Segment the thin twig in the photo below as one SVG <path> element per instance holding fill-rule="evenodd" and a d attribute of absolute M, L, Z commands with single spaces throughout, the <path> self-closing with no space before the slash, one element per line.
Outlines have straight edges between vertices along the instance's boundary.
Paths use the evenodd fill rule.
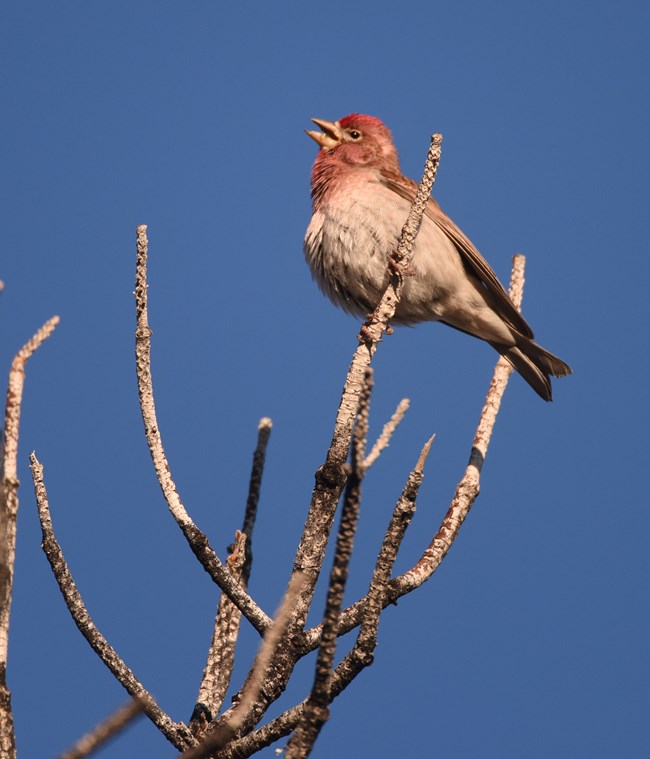
<path fill-rule="evenodd" d="M 447 554 L 479 492 L 480 475 L 504 392 L 512 370 L 506 359 L 500 358 L 496 365 L 474 438 L 468 466 L 457 488 L 448 511 L 438 531 L 418 562 L 409 571 L 389 581 L 382 604 L 384 608 L 418 587 L 430 578 Z M 520 310 L 523 295 L 525 256 L 518 254 L 513 257 L 513 263 L 510 286 L 510 297 L 516 307 Z M 339 623 L 340 634 L 347 633 L 361 623 L 367 602 L 367 596 L 341 612 Z M 305 646 L 308 651 L 318 647 L 323 627 L 318 626 L 305 633 Z"/>
<path fill-rule="evenodd" d="M 171 475 L 169 464 L 163 446 L 156 415 L 151 372 L 151 339 L 152 331 L 148 323 L 147 306 L 147 266 L 148 244 L 145 224 L 137 227 L 137 259 L 135 292 L 137 321 L 136 336 L 136 366 L 139 396 L 146 437 L 157 477 L 170 511 L 184 535 L 191 549 L 206 571 L 214 581 L 229 597 L 262 636 L 270 624 L 271 620 L 231 575 L 211 547 L 205 534 L 198 529 L 186 511 Z"/>
<path fill-rule="evenodd" d="M 241 613 L 232 603 L 226 594 L 222 593 L 217 611 L 213 636 L 197 700 L 190 723 L 190 729 L 195 737 L 202 735 L 208 725 L 220 710 L 230 684 L 234 662 L 235 649 L 238 637 Z M 257 446 L 254 452 L 247 500 L 242 530 L 238 532 L 227 563 L 229 570 L 245 589 L 249 580 L 253 562 L 252 537 L 256 519 L 267 447 L 272 427 L 271 418 L 265 417 L 259 421 Z"/>
<path fill-rule="evenodd" d="M 229 686 L 233 670 L 235 650 L 240 626 L 241 612 L 232 603 L 226 594 L 222 592 L 218 606 L 212 639 L 197 699 L 189 725 L 189 729 L 196 738 L 200 737 L 221 707 Z M 235 578 L 241 580 L 242 570 L 246 560 L 246 534 L 237 530 L 235 541 L 227 562 L 229 570 Z"/>
<path fill-rule="evenodd" d="M 409 407 L 410 403 L 409 398 L 403 398 L 400 402 L 390 419 L 384 426 L 382 432 L 373 446 L 370 452 L 366 457 L 364 461 L 364 468 L 367 469 L 373 465 L 382 452 L 389 444 L 391 438 L 397 427 L 403 419 Z"/>
<path fill-rule="evenodd" d="M 294 574 L 274 619 L 263 639 L 252 669 L 241 693 L 241 697 L 233 709 L 229 712 L 227 720 L 223 721 L 196 747 L 185 752 L 180 759 L 202 759 L 226 745 L 237 733 L 245 722 L 249 712 L 254 705 L 264 684 L 268 669 L 289 621 L 291 612 L 304 580 L 300 574 Z"/>
<path fill-rule="evenodd" d="M 365 666 L 372 662 L 373 652 L 376 645 L 377 631 L 387 585 L 400 547 L 416 508 L 416 500 L 424 475 L 424 469 L 435 435 L 425 443 L 415 467 L 409 476 L 391 517 L 378 557 L 368 593 L 368 598 L 356 646 L 362 655 Z"/>
<path fill-rule="evenodd" d="M 1 502 L 3 508 L 0 514 L 0 657 L 0 667 L 5 668 L 7 661 L 9 619 L 15 556 L 16 522 L 19 505 L 18 496 L 17 458 L 22 398 L 25 378 L 25 366 L 30 357 L 52 333 L 60 321 L 59 316 L 54 316 L 44 324 L 14 357 L 9 374 L 5 411 L 5 424 L 2 468 L 4 497 Z"/>
<path fill-rule="evenodd" d="M 107 718 L 78 740 L 73 747 L 59 755 L 58 759 L 81 759 L 88 756 L 120 732 L 143 712 L 143 703 L 137 699 L 133 699 L 122 706 Z"/>
<path fill-rule="evenodd" d="M 74 622 L 91 647 L 131 696 L 140 700 L 145 714 L 178 750 L 183 750 L 196 743 L 185 725 L 173 722 L 167 714 L 161 710 L 153 698 L 135 676 L 96 627 L 87 610 L 75 583 L 54 533 L 50 514 L 47 494 L 43 476 L 43 467 L 33 452 L 30 456 L 32 473 L 42 534 L 42 546 Z"/>
<path fill-rule="evenodd" d="M 246 555 L 246 560 L 242 570 L 243 588 L 247 587 L 251 571 L 253 558 L 252 545 L 252 536 L 256 518 L 267 446 L 271 434 L 272 419 L 265 417 L 260 420 L 258 427 L 258 437 L 257 446 L 253 455 L 253 461 L 246 507 L 242 530 L 246 537 L 245 549 Z"/>
<path fill-rule="evenodd" d="M 421 558 L 414 567 L 393 581 L 390 595 L 402 595 L 418 587 L 430 577 L 440 564 L 450 549 L 480 490 L 480 476 L 498 412 L 512 369 L 509 363 L 501 357 L 496 365 L 477 428 L 472 447 L 469 463 L 457 489 L 449 509 L 439 529 Z M 523 294 L 525 261 L 524 255 L 518 254 L 513 257 L 513 263 L 510 287 L 510 298 L 520 311 Z"/>
<path fill-rule="evenodd" d="M 17 466 L 18 446 L 22 398 L 25 378 L 25 366 L 30 357 L 52 333 L 59 322 L 59 316 L 54 316 L 44 324 L 18 352 L 14 358 L 9 372 L 5 410 L 5 425 L 2 449 L 2 477 L 0 483 L 0 756 L 5 757 L 15 756 L 15 737 L 10 693 L 6 680 L 9 629 L 15 558 L 17 517 L 19 507 Z"/>

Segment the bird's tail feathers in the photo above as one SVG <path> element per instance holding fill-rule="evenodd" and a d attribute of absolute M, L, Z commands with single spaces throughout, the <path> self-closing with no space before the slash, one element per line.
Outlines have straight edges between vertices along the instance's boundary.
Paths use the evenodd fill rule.
<path fill-rule="evenodd" d="M 516 334 L 517 345 L 513 347 L 506 346 L 491 342 L 491 344 L 513 367 L 544 400 L 552 401 L 552 394 L 550 376 L 559 377 L 570 375 L 573 371 L 566 363 L 525 336 Z"/>

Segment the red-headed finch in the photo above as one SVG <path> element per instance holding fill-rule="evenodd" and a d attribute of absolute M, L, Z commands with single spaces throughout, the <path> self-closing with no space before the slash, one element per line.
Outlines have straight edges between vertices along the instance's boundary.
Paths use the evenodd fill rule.
<path fill-rule="evenodd" d="M 307 131 L 320 147 L 311 175 L 313 213 L 305 238 L 305 254 L 313 275 L 322 291 L 337 305 L 353 315 L 364 317 L 375 308 L 388 283 L 387 262 L 396 246 L 418 186 L 401 173 L 397 153 L 389 129 L 378 119 L 369 115 L 351 114 L 337 122 L 311 119 L 322 131 Z M 430 197 L 413 249 L 411 265 L 412 275 L 405 277 L 402 295 L 392 323 L 410 325 L 423 321 L 439 321 L 486 341 L 508 360 L 537 393 L 548 402 L 553 398 L 549 376 L 561 377 L 572 373 L 567 364 L 535 343 L 532 330 L 516 309 L 492 269 L 470 241 L 440 208 L 434 199 Z"/>

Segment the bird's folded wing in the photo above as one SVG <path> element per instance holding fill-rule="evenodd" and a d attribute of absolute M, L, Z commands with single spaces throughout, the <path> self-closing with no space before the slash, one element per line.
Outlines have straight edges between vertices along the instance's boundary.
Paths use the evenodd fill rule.
<path fill-rule="evenodd" d="M 471 242 L 446 214 L 442 211 L 434 199 L 430 197 L 425 213 L 449 238 L 459 252 L 466 267 L 475 274 L 494 298 L 494 306 L 506 323 L 520 333 L 532 339 L 534 335 L 530 327 L 517 310 L 493 270 Z M 403 176 L 398 178 L 389 172 L 382 172 L 382 183 L 412 204 L 417 191 L 417 186 L 410 178 L 406 186 Z"/>

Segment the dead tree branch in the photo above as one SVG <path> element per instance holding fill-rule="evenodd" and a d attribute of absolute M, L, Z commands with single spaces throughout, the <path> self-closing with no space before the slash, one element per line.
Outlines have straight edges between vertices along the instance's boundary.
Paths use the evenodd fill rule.
<path fill-rule="evenodd" d="M 30 357 L 52 333 L 59 322 L 59 316 L 54 316 L 44 324 L 14 357 L 9 374 L 5 410 L 5 423 L 2 456 L 2 480 L 0 484 L 0 755 L 6 757 L 15 756 L 15 740 L 10 692 L 6 680 L 8 653 L 8 642 L 15 559 L 17 519 L 19 504 L 18 494 L 19 484 L 17 473 L 18 446 L 21 410 L 25 375 L 25 366 Z"/>
<path fill-rule="evenodd" d="M 185 725 L 173 722 L 167 714 L 163 712 L 153 698 L 119 656 L 98 629 L 91 618 L 75 583 L 54 532 L 50 514 L 48 498 L 43 476 L 43 467 L 33 452 L 30 457 L 32 473 L 42 533 L 42 546 L 68 609 L 76 625 L 91 647 L 130 695 L 142 702 L 142 708 L 144 712 L 166 738 L 180 751 L 196 743 Z"/>
<path fill-rule="evenodd" d="M 234 662 L 235 650 L 240 627 L 241 612 L 232 603 L 226 594 L 222 593 L 219 602 L 212 639 L 197 699 L 189 725 L 190 730 L 196 738 L 200 737 L 214 717 L 218 714 L 230 684 Z M 237 531 L 235 542 L 227 562 L 228 568 L 235 578 L 241 581 L 243 568 L 246 562 L 246 536 L 242 531 Z"/>
<path fill-rule="evenodd" d="M 136 367 L 140 404 L 146 436 L 157 478 L 170 511 L 185 537 L 191 549 L 205 570 L 220 588 L 240 610 L 262 636 L 272 621 L 244 590 L 228 571 L 209 544 L 207 536 L 197 528 L 185 508 L 172 478 L 169 464 L 164 449 L 156 415 L 151 370 L 151 341 L 152 331 L 148 323 L 147 300 L 147 267 L 148 245 L 145 224 L 137 227 L 137 255 L 135 292 L 137 324 L 136 333 Z"/>
<path fill-rule="evenodd" d="M 289 621 L 291 612 L 304 580 L 300 574 L 294 574 L 280 606 L 271 625 L 264 637 L 251 671 L 241 692 L 241 696 L 234 707 L 229 713 L 227 719 L 222 721 L 204 740 L 200 745 L 185 752 L 180 759 L 202 759 L 226 745 L 238 732 L 246 721 L 249 713 L 258 699 L 260 691 L 264 686 L 269 667 Z"/>
<path fill-rule="evenodd" d="M 366 470 L 372 466 L 378 458 L 383 450 L 387 447 L 397 427 L 403 419 L 409 407 L 410 403 L 409 398 L 403 398 L 400 402 L 390 419 L 384 426 L 382 432 L 366 457 L 364 461 L 364 469 Z"/>
<path fill-rule="evenodd" d="M 443 522 L 420 559 L 411 569 L 389 582 L 382 603 L 383 607 L 393 603 L 402 596 L 412 591 L 429 579 L 445 557 L 454 541 L 479 492 L 480 475 L 504 392 L 512 370 L 506 359 L 500 358 L 496 365 L 476 431 L 467 468 L 459 484 Z M 523 295 L 525 260 L 524 255 L 518 254 L 513 257 L 513 264 L 510 287 L 510 296 L 516 307 L 520 309 Z M 368 598 L 367 596 L 341 612 L 339 623 L 340 634 L 346 633 L 361 624 Z M 323 627 L 318 626 L 306 632 L 305 641 L 308 651 L 318 647 Z"/>
<path fill-rule="evenodd" d="M 333 667 L 338 631 L 338 622 L 349 572 L 349 568 L 360 511 L 361 487 L 364 474 L 363 468 L 367 439 L 370 400 L 372 388 L 372 373 L 369 367 L 365 374 L 365 380 L 359 403 L 359 410 L 352 440 L 350 473 L 346 485 L 340 522 L 323 618 L 323 630 L 316 665 L 315 677 L 311 693 L 304 707 L 301 719 L 286 748 L 285 759 L 300 759 L 308 755 L 323 725 L 329 718 L 329 696 L 328 681 Z"/>

